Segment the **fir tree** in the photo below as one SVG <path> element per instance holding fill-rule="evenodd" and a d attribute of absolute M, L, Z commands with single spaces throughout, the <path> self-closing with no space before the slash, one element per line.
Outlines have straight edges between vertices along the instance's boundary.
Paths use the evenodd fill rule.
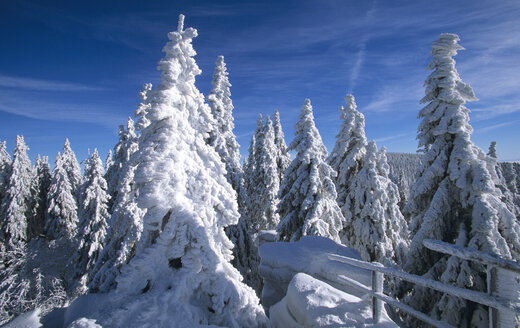
<path fill-rule="evenodd" d="M 31 185 L 32 202 L 31 209 L 32 212 L 30 216 L 31 220 L 29 222 L 28 230 L 29 238 L 35 238 L 39 237 L 43 234 L 47 209 L 47 194 L 48 196 L 51 180 L 51 171 L 47 156 L 42 157 L 38 155 L 34 170 L 35 176 Z"/>
<path fill-rule="evenodd" d="M 496 159 L 497 158 L 496 149 L 496 141 L 492 141 L 489 147 L 488 156 L 489 156 Z"/>
<path fill-rule="evenodd" d="M 399 195 L 397 187 L 388 177 L 389 168 L 387 162 L 385 148 L 378 152 L 375 142 L 371 140 L 366 147 L 366 153 L 363 165 L 357 174 L 351 178 L 351 183 L 348 190 L 347 198 L 351 211 L 344 224 L 345 236 L 344 244 L 358 250 L 365 261 L 377 261 L 389 265 L 400 263 L 403 259 L 408 244 L 407 231 L 407 225 L 398 207 Z"/>
<path fill-rule="evenodd" d="M 441 34 L 438 40 L 433 43 L 431 54 L 433 58 L 428 67 L 432 72 L 425 82 L 427 95 L 420 102 L 428 104 L 418 113 L 421 120 L 418 130 L 419 147 L 424 153 L 420 176 L 412 188 L 409 202 L 403 211 L 411 218 L 410 228 L 412 240 L 405 267 L 407 271 L 461 287 L 484 291 L 486 287 L 485 270 L 481 265 L 440 254 L 429 250 L 421 244 L 426 237 L 497 254 L 508 259 L 520 260 L 520 229 L 513 215 L 500 199 L 500 193 L 493 182 L 495 174 L 494 168 L 487 155 L 470 141 L 472 129 L 469 123 L 469 111 L 464 105 L 466 101 L 476 100 L 472 88 L 460 79 L 452 57 L 461 49 L 458 36 L 453 34 Z M 464 301 L 445 295 L 416 287 L 408 298 L 409 302 L 423 311 L 451 324 L 462 326 L 471 320 L 471 310 Z"/>
<path fill-rule="evenodd" d="M 97 149 L 95 149 L 92 155 L 85 161 L 84 176 L 84 180 L 81 190 L 81 199 L 79 211 L 79 223 L 77 240 L 78 244 L 76 253 L 72 257 L 70 262 L 74 264 L 76 278 L 88 273 L 94 266 L 103 247 L 107 228 L 108 210 L 108 203 L 107 184 L 103 176 L 103 169 L 102 162 L 98 154 Z"/>
<path fill-rule="evenodd" d="M 13 152 L 13 158 L 6 192 L 2 204 L 2 216 L 4 220 L 2 223 L 2 231 L 4 235 L 6 245 L 8 250 L 23 249 L 28 239 L 27 230 L 28 224 L 28 220 L 31 216 L 31 206 L 32 202 L 31 185 L 34 175 L 31 163 L 27 153 L 28 148 L 25 143 L 23 136 L 18 135 L 16 141 L 16 146 Z"/>
<path fill-rule="evenodd" d="M 170 40 L 164 48 L 165 56 L 159 63 L 162 74 L 161 83 L 150 95 L 151 107 L 147 115 L 151 123 L 141 131 L 136 159 L 138 163 L 135 173 L 135 188 L 139 189 L 138 205 L 147 211 L 143 219 L 143 231 L 135 255 L 122 270 L 122 274 L 117 277 L 117 291 L 122 303 L 119 313 L 137 308 L 146 310 L 146 316 L 131 315 L 133 322 L 120 322 L 124 315 L 101 319 L 100 323 L 109 326 L 115 324 L 137 326 L 143 325 L 147 317 L 154 315 L 159 319 L 167 312 L 166 321 L 173 316 L 181 320 L 175 325 L 186 326 L 205 324 L 248 327 L 266 324 L 266 318 L 253 291 L 242 283 L 240 274 L 230 265 L 232 244 L 224 233 L 224 226 L 237 223 L 238 217 L 236 200 L 233 190 L 224 175 L 225 169 L 217 153 L 205 142 L 211 125 L 210 109 L 204 102 L 204 98 L 195 86 L 195 78 L 201 72 L 193 58 L 195 54 L 190 41 L 198 34 L 193 28 L 183 29 L 184 16 L 180 15 L 178 30 L 168 34 Z M 171 325 L 171 321 L 163 322 L 159 321 L 156 325 Z M 151 302 L 155 304 L 153 308 L 147 306 Z"/>
<path fill-rule="evenodd" d="M 274 141 L 276 148 L 276 159 L 277 167 L 278 171 L 279 181 L 282 181 L 285 171 L 291 163 L 291 159 L 285 141 L 285 139 L 280 120 L 279 110 L 276 110 L 273 117 Z"/>
<path fill-rule="evenodd" d="M 147 117 L 148 110 L 152 107 L 148 99 L 152 89 L 152 83 L 147 83 L 143 85 L 143 86 L 139 94 L 141 101 L 137 108 L 135 112 L 135 116 L 137 119 L 135 126 L 136 129 L 140 131 L 149 125 L 150 121 Z"/>
<path fill-rule="evenodd" d="M 343 214 L 347 220 L 352 220 L 352 210 L 348 194 L 352 179 L 356 176 L 363 166 L 366 151 L 367 141 L 365 134 L 365 122 L 364 115 L 357 110 L 354 96 L 348 93 L 345 98 L 347 106 L 345 107 L 341 106 L 340 109 L 342 122 L 339 133 L 336 137 L 336 142 L 332 152 L 328 159 L 328 163 L 338 173 L 334 180 L 336 188 L 338 194 L 337 201 L 342 210 Z"/>
<path fill-rule="evenodd" d="M 65 165 L 70 164 L 69 159 L 58 153 L 56 160 L 55 167 L 52 172 L 52 178 L 47 199 L 48 199 L 47 214 L 45 229 L 47 238 L 54 239 L 62 237 L 72 240 L 76 233 L 78 220 L 77 213 L 77 208 L 76 201 L 73 195 L 73 189 L 69 180 L 69 176 Z"/>
<path fill-rule="evenodd" d="M 82 183 L 81 169 L 75 155 L 70 146 L 70 143 L 67 137 L 63 149 L 63 153 L 61 157 L 63 168 L 67 174 L 68 180 L 71 186 L 72 193 L 75 198 L 77 204 L 78 203 L 81 183 Z"/>
<path fill-rule="evenodd" d="M 128 118 L 126 128 L 122 125 L 119 126 L 119 142 L 115 145 L 114 150 L 113 162 L 106 174 L 106 179 L 108 186 L 107 192 L 110 197 L 109 206 L 109 212 L 113 212 L 113 204 L 116 199 L 122 172 L 122 168 L 125 163 L 129 161 L 131 154 L 137 150 L 137 138 L 134 126 L 134 121 L 130 118 Z"/>
<path fill-rule="evenodd" d="M 109 149 L 105 162 L 105 173 L 109 171 L 110 168 L 113 164 L 113 156 L 112 151 L 113 150 Z"/>
<path fill-rule="evenodd" d="M 10 156 L 6 149 L 6 142 L 2 141 L 0 144 L 0 208 L 6 191 L 8 186 L 11 169 L 11 163 L 12 161 Z"/>
<path fill-rule="evenodd" d="M 294 241 L 305 235 L 319 235 L 339 242 L 339 234 L 344 218 L 336 202 L 336 192 L 332 178 L 336 175 L 334 171 L 326 162 L 327 152 L 320 135 L 314 123 L 313 110 L 309 99 L 306 99 L 298 121 L 295 126 L 295 138 L 289 146 L 289 150 L 294 150 L 298 153 L 286 171 L 279 192 L 280 201 L 278 205 L 278 209 L 281 219 L 277 229 L 281 240 Z"/>
<path fill-rule="evenodd" d="M 228 74 L 223 56 L 218 56 L 216 62 L 214 71 L 211 91 L 207 97 L 207 100 L 210 106 L 212 115 L 216 122 L 216 128 L 210 134 L 209 143 L 217 151 L 225 165 L 227 173 L 226 176 L 233 188 L 238 194 L 242 181 L 242 169 L 240 165 L 240 159 L 239 146 L 236 140 L 236 137 L 233 132 L 234 125 L 232 112 L 234 108 L 232 102 L 230 89 L 231 85 L 228 78 Z"/>

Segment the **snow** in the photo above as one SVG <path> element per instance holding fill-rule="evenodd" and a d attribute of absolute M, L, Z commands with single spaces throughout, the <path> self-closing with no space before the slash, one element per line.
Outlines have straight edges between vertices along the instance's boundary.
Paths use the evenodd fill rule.
<path fill-rule="evenodd" d="M 270 318 L 274 327 L 376 327 L 383 328 L 398 327 L 388 316 L 383 308 L 381 321 L 376 324 L 372 318 L 371 298 L 367 297 L 360 298 L 336 289 L 331 286 L 304 273 L 297 273 L 290 282 L 286 296 L 279 302 L 270 308 Z"/>
<path fill-rule="evenodd" d="M 42 327 L 40 320 L 40 309 L 37 308 L 33 310 L 20 315 L 2 327 L 5 328 L 33 328 Z"/>
<path fill-rule="evenodd" d="M 322 280 L 333 286 L 339 287 L 336 277 L 336 274 L 340 273 L 369 286 L 371 285 L 371 276 L 369 271 L 352 266 L 345 272 L 345 265 L 328 259 L 328 254 L 336 254 L 361 260 L 359 252 L 336 243 L 330 239 L 318 236 L 304 236 L 297 242 L 282 242 L 266 243 L 260 246 L 259 251 L 261 259 L 259 270 L 264 282 L 264 287 L 262 293 L 262 304 L 267 308 L 282 299 L 286 292 L 290 281 L 299 272 L 303 272 L 309 274 Z M 347 286 L 344 290 L 354 295 L 361 296 L 360 292 Z"/>

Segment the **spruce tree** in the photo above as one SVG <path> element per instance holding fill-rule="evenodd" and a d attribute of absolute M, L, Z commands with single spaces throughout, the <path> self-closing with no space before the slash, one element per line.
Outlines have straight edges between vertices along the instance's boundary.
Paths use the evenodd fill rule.
<path fill-rule="evenodd" d="M 389 168 L 387 162 L 385 148 L 378 153 L 376 143 L 372 141 L 367 144 L 364 163 L 357 174 L 351 178 L 351 183 L 348 190 L 347 201 L 350 205 L 351 215 L 345 220 L 344 229 L 344 243 L 348 246 L 355 248 L 359 251 L 363 260 L 368 261 L 377 261 L 387 265 L 393 265 L 402 261 L 406 252 L 408 243 L 407 232 L 407 224 L 398 207 L 399 195 L 397 187 L 388 177 Z"/>
<path fill-rule="evenodd" d="M 81 188 L 81 199 L 79 211 L 79 222 L 77 240 L 77 250 L 71 259 L 75 270 L 75 276 L 78 277 L 88 274 L 95 264 L 103 247 L 107 228 L 108 210 L 108 203 L 107 184 L 103 176 L 103 165 L 96 148 L 92 155 L 85 161 L 84 176 L 84 181 Z"/>
<path fill-rule="evenodd" d="M 112 151 L 113 150 L 109 149 L 105 162 L 105 175 L 109 170 L 110 168 L 113 164 L 113 156 Z M 105 178 L 106 180 L 106 175 Z"/>
<path fill-rule="evenodd" d="M 214 119 L 216 123 L 216 129 L 210 132 L 209 144 L 217 151 L 225 165 L 227 173 L 226 176 L 233 188 L 238 194 L 242 183 L 242 169 L 240 165 L 240 159 L 239 146 L 236 140 L 236 137 L 233 132 L 234 125 L 232 112 L 234 108 L 232 102 L 230 89 L 231 85 L 228 78 L 228 74 L 223 56 L 218 56 L 215 66 L 212 83 L 212 88 L 207 98 Z"/>
<path fill-rule="evenodd" d="M 23 249 L 28 239 L 27 231 L 28 225 L 28 220 L 31 216 L 31 206 L 32 202 L 31 185 L 34 175 L 31 163 L 27 153 L 28 148 L 25 143 L 23 136 L 18 135 L 16 141 L 16 145 L 13 152 L 13 158 L 6 192 L 2 202 L 2 216 L 4 220 L 2 223 L 2 230 L 7 249 L 12 250 Z"/>
<path fill-rule="evenodd" d="M 10 156 L 6 149 L 6 142 L 2 141 L 0 144 L 0 208 L 6 191 L 8 186 L 11 169 L 11 163 L 12 161 Z"/>
<path fill-rule="evenodd" d="M 139 189 L 138 206 L 146 210 L 143 220 L 143 232 L 138 244 L 135 256 L 122 269 L 122 274 L 116 278 L 121 308 L 113 312 L 121 314 L 100 319 L 102 325 L 121 325 L 142 326 L 150 315 L 158 319 L 157 325 L 171 325 L 171 318 L 176 317 L 178 326 L 217 325 L 248 327 L 265 325 L 267 320 L 253 290 L 243 284 L 239 272 L 230 265 L 232 244 L 224 233 L 224 226 L 237 223 L 238 217 L 236 200 L 233 190 L 224 175 L 225 169 L 217 153 L 205 142 L 211 122 L 210 109 L 204 102 L 204 97 L 195 86 L 195 77 L 201 73 L 193 57 L 195 53 L 190 42 L 198 34 L 194 28 L 184 29 L 181 14 L 178 30 L 167 34 L 170 40 L 164 48 L 165 56 L 158 64 L 162 73 L 161 82 L 150 95 L 151 107 L 147 115 L 151 123 L 141 133 L 136 159 L 139 163 L 135 172 L 135 188 Z M 133 314 L 131 323 L 124 312 L 142 308 L 147 314 L 142 316 Z"/>
<path fill-rule="evenodd" d="M 296 241 L 305 235 L 317 235 L 329 238 L 339 243 L 339 235 L 344 218 L 336 201 L 337 194 L 332 180 L 336 173 L 326 162 L 327 152 L 320 135 L 314 123 L 313 110 L 309 99 L 305 99 L 298 121 L 295 126 L 295 138 L 289 146 L 289 150 L 295 150 L 297 154 L 286 171 L 279 192 L 280 201 L 278 205 L 278 210 L 281 220 L 277 228 L 280 239 L 286 241 Z"/>
<path fill-rule="evenodd" d="M 29 238 L 37 238 L 43 235 L 47 208 L 47 198 L 49 191 L 51 180 L 51 171 L 47 156 L 42 157 L 38 155 L 34 169 L 35 177 L 32 182 L 31 186 L 32 202 L 30 219 L 28 229 Z"/>
<path fill-rule="evenodd" d="M 338 194 L 337 201 L 342 210 L 343 214 L 347 220 L 352 220 L 352 210 L 348 194 L 352 178 L 356 176 L 363 166 L 365 156 L 366 152 L 367 140 L 365 136 L 365 122 L 364 115 L 357 110 L 354 96 L 350 94 L 345 95 L 346 107 L 341 106 L 340 108 L 342 123 L 339 132 L 336 137 L 336 142 L 332 152 L 328 159 L 328 163 L 338 173 L 334 179 L 336 188 Z"/>
<path fill-rule="evenodd" d="M 426 91 L 421 103 L 428 103 L 418 114 L 421 121 L 418 130 L 419 149 L 424 152 L 420 176 L 412 188 L 409 202 L 403 210 L 411 219 L 410 228 L 412 240 L 405 266 L 407 271 L 461 287 L 484 291 L 486 287 L 486 274 L 483 266 L 428 250 L 421 244 L 425 238 L 436 239 L 466 247 L 497 254 L 507 259 L 520 260 L 520 229 L 513 215 L 500 199 L 500 193 L 493 181 L 496 174 L 488 156 L 469 139 L 473 129 L 469 123 L 469 111 L 463 104 L 476 99 L 472 88 L 461 80 L 457 72 L 453 58 L 462 47 L 458 44 L 459 38 L 456 34 L 441 34 L 438 40 L 433 43 L 431 54 L 433 58 L 427 68 L 433 71 L 425 81 Z M 466 325 L 472 319 L 471 315 L 479 312 L 480 307 L 466 307 L 465 301 L 416 287 L 407 299 L 411 304 L 439 319 L 458 326 Z"/>
<path fill-rule="evenodd" d="M 75 198 L 77 204 L 78 203 L 81 183 L 82 183 L 82 179 L 80 166 L 76 158 L 74 151 L 71 149 L 69 140 L 66 138 L 61 157 L 63 168 L 66 171 L 68 179 L 72 189 L 72 193 Z"/>
<path fill-rule="evenodd" d="M 48 239 L 57 239 L 63 237 L 72 240 L 76 233 L 78 220 L 77 213 L 77 204 L 73 194 L 73 190 L 66 167 L 69 163 L 70 157 L 68 158 L 58 153 L 56 159 L 55 166 L 52 172 L 52 178 L 47 199 L 48 199 L 47 214 L 45 226 L 45 232 Z"/>
<path fill-rule="evenodd" d="M 287 169 L 291 162 L 290 154 L 289 154 L 285 140 L 284 134 L 282 129 L 279 112 L 280 111 L 276 110 L 273 117 L 274 141 L 276 148 L 276 158 L 277 167 L 278 171 L 279 181 L 282 181 L 286 168 Z"/>

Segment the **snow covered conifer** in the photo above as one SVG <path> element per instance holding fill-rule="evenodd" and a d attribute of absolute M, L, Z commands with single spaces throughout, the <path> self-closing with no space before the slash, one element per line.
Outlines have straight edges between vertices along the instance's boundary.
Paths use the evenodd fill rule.
<path fill-rule="evenodd" d="M 209 108 L 204 102 L 204 97 L 195 86 L 195 78 L 201 72 L 193 58 L 195 54 L 190 41 L 198 34 L 194 28 L 183 29 L 183 15 L 180 15 L 178 30 L 167 34 L 170 40 L 163 49 L 165 55 L 158 65 L 162 72 L 160 85 L 151 93 L 151 107 L 147 115 L 151 124 L 142 130 L 136 159 L 139 163 L 135 172 L 135 187 L 139 190 L 138 205 L 147 211 L 143 219 L 143 231 L 134 257 L 122 270 L 122 274 L 117 279 L 117 291 L 123 305 L 109 317 L 99 320 L 104 325 L 143 326 L 151 315 L 157 320 L 156 326 L 170 325 L 173 319 L 178 326 L 217 325 L 248 327 L 266 325 L 266 318 L 253 290 L 242 283 L 240 273 L 230 264 L 232 243 L 225 236 L 224 227 L 237 222 L 238 216 L 236 200 L 233 190 L 224 175 L 224 165 L 213 148 L 206 144 Z M 143 316 L 128 316 L 128 312 L 143 308 Z"/>
<path fill-rule="evenodd" d="M 278 170 L 279 179 L 281 182 L 286 169 L 287 169 L 291 162 L 290 154 L 289 154 L 285 140 L 284 134 L 282 129 L 279 112 L 280 111 L 276 110 L 273 117 L 273 126 L 275 139 L 274 141 L 276 148 L 277 153 L 277 157 L 276 161 Z"/>
<path fill-rule="evenodd" d="M 9 181 L 9 177 L 11 169 L 11 158 L 9 154 L 6 149 L 6 142 L 2 141 L 0 144 L 0 209 L 1 207 L 2 201 L 6 191 Z"/>
<path fill-rule="evenodd" d="M 276 150 L 273 125 L 269 117 L 266 117 L 265 124 L 256 136 L 254 159 L 255 170 L 251 171 L 249 196 L 249 212 L 248 212 L 250 223 L 251 233 L 256 233 L 260 230 L 268 230 L 275 229 L 279 221 L 279 217 L 276 208 L 278 201 L 277 193 L 279 189 L 280 183 L 278 175 Z"/>
<path fill-rule="evenodd" d="M 359 172 L 351 178 L 351 182 L 347 196 L 347 202 L 350 206 L 351 211 L 344 224 L 346 245 L 357 249 L 360 253 L 363 260 L 368 261 L 377 261 L 389 265 L 400 263 L 404 258 L 408 242 L 407 235 L 407 224 L 398 207 L 399 197 L 397 187 L 388 177 L 389 169 L 384 148 L 377 152 L 376 142 L 372 141 L 367 144 L 364 163 Z"/>
<path fill-rule="evenodd" d="M 28 223 L 28 230 L 29 238 L 38 237 L 43 234 L 47 209 L 47 196 L 49 191 L 51 180 L 51 171 L 47 156 L 42 157 L 38 155 L 34 169 L 35 178 L 33 179 L 31 187 L 32 201 L 30 219 Z"/>
<path fill-rule="evenodd" d="M 336 137 L 336 142 L 332 152 L 327 160 L 330 166 L 338 173 L 334 179 L 336 188 L 338 195 L 337 201 L 345 218 L 350 219 L 352 210 L 347 202 L 351 180 L 360 170 L 363 166 L 366 151 L 367 141 L 365 134 L 365 122 L 364 115 L 357 110 L 354 96 L 350 94 L 345 95 L 346 107 L 341 106 L 340 108 L 342 123 L 339 132 Z"/>
<path fill-rule="evenodd" d="M 18 135 L 16 141 L 16 145 L 13 152 L 13 157 L 8 185 L 2 204 L 2 216 L 4 220 L 2 223 L 2 230 L 7 248 L 11 250 L 23 248 L 28 239 L 27 230 L 27 218 L 31 216 L 31 206 L 32 200 L 31 189 L 31 185 L 34 175 L 31 163 L 27 153 L 28 148 L 25 143 L 23 136 Z"/>
<path fill-rule="evenodd" d="M 113 150 L 109 149 L 105 162 L 105 172 L 107 172 L 113 164 L 113 156 L 112 151 Z"/>
<path fill-rule="evenodd" d="M 426 89 L 422 103 L 428 103 L 419 113 L 418 117 L 422 119 L 418 129 L 419 148 L 424 152 L 420 176 L 412 188 L 409 202 L 403 210 L 411 219 L 410 228 L 412 240 L 404 269 L 412 273 L 427 276 L 456 286 L 486 291 L 485 268 L 475 263 L 461 260 L 428 250 L 421 244 L 426 237 L 497 254 L 508 259 L 520 260 L 520 228 L 514 216 L 500 199 L 500 193 L 493 181 L 494 170 L 488 161 L 489 157 L 469 139 L 473 129 L 469 123 L 469 111 L 464 105 L 466 101 L 476 100 L 472 88 L 461 80 L 455 68 L 455 62 L 452 57 L 463 48 L 458 44 L 459 38 L 454 34 L 441 34 L 438 40 L 433 43 L 431 54 L 433 58 L 427 68 L 433 71 L 425 81 Z M 451 297 L 416 287 L 408 299 L 410 303 L 416 305 L 419 309 L 454 325 L 463 326 L 472 319 L 471 315 L 479 312 L 479 307 L 466 308 L 466 303 Z"/>
<path fill-rule="evenodd" d="M 216 128 L 210 132 L 209 144 L 215 149 L 222 159 L 225 164 L 227 173 L 226 177 L 231 184 L 234 190 L 238 193 L 240 189 L 242 176 L 242 169 L 240 165 L 240 159 L 239 146 L 236 140 L 236 137 L 233 132 L 234 125 L 232 112 L 234 108 L 232 102 L 230 89 L 231 85 L 228 78 L 228 74 L 223 56 L 218 56 L 212 82 L 212 87 L 211 91 L 207 97 L 208 102 L 210 106 L 212 115 L 216 122 Z"/>
<path fill-rule="evenodd" d="M 78 162 L 75 155 L 74 151 L 71 149 L 69 140 L 67 138 L 64 145 L 63 150 L 61 157 L 62 164 L 64 169 L 67 173 L 67 176 L 72 189 L 72 193 L 74 196 L 77 202 L 79 199 L 80 186 L 82 182 L 81 170 Z"/>
<path fill-rule="evenodd" d="M 336 201 L 336 191 L 332 180 L 336 173 L 326 162 L 327 152 L 319 133 L 315 126 L 312 107 L 309 99 L 306 99 L 301 111 L 299 119 L 295 126 L 295 137 L 289 146 L 289 150 L 295 150 L 297 154 L 286 171 L 279 191 L 280 201 L 278 205 L 278 210 L 281 220 L 277 228 L 281 240 L 290 241 L 296 241 L 305 235 L 317 235 L 329 238 L 339 243 L 339 235 L 344 218 Z"/>
<path fill-rule="evenodd" d="M 109 212 L 112 212 L 113 208 L 113 204 L 117 197 L 118 190 L 122 172 L 122 168 L 130 159 L 131 154 L 137 150 L 137 137 L 135 133 L 134 122 L 129 116 L 127 123 L 126 128 L 122 125 L 119 126 L 119 140 L 114 149 L 113 163 L 105 174 L 108 187 L 107 192 L 110 197 L 109 206 Z"/>
<path fill-rule="evenodd" d="M 496 149 L 496 141 L 492 141 L 489 147 L 488 155 L 491 157 L 496 159 L 497 158 Z"/>
<path fill-rule="evenodd" d="M 148 126 L 150 122 L 148 118 L 147 119 L 147 114 L 151 106 L 148 99 L 152 89 L 152 83 L 147 83 L 143 85 L 142 89 L 139 94 L 141 101 L 137 108 L 135 112 L 135 116 L 137 119 L 135 126 L 136 129 L 140 131 L 141 130 Z"/>
<path fill-rule="evenodd" d="M 84 180 L 81 190 L 81 199 L 79 211 L 79 223 L 77 241 L 77 250 L 71 259 L 75 269 L 75 275 L 78 277 L 88 273 L 94 266 L 103 247 L 107 228 L 108 210 L 108 195 L 106 191 L 107 185 L 103 175 L 103 169 L 102 162 L 98 154 L 97 149 L 95 149 L 92 155 L 85 161 L 84 176 Z"/>
<path fill-rule="evenodd" d="M 56 159 L 55 167 L 52 172 L 52 178 L 47 199 L 48 199 L 47 216 L 45 226 L 46 236 L 51 239 L 57 239 L 61 237 L 67 238 L 71 240 L 75 236 L 78 222 L 77 211 L 77 204 L 73 194 L 73 190 L 66 167 L 71 162 L 67 162 L 70 158 L 65 158 L 58 152 Z"/>

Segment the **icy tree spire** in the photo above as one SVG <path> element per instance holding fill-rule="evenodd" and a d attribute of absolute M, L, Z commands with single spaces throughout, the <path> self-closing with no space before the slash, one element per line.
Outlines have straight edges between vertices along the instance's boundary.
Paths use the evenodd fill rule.
<path fill-rule="evenodd" d="M 214 119 L 216 123 L 216 128 L 210 132 L 209 144 L 217 151 L 225 165 L 227 173 L 226 176 L 233 188 L 238 193 L 240 190 L 242 175 L 242 169 L 240 165 L 240 159 L 239 146 L 236 140 L 236 137 L 233 132 L 234 125 L 232 112 L 234 108 L 232 102 L 230 89 L 231 85 L 228 78 L 228 74 L 223 56 L 218 56 L 215 66 L 215 70 L 213 75 L 212 88 L 207 98 Z"/>
<path fill-rule="evenodd" d="M 492 141 L 489 147 L 488 155 L 491 157 L 496 159 L 497 158 L 496 149 L 496 141 Z"/>
<path fill-rule="evenodd" d="M 107 228 L 108 212 L 108 203 L 107 184 L 103 176 L 103 165 L 96 148 L 93 153 L 85 162 L 85 168 L 84 181 L 81 188 L 81 200 L 79 210 L 79 223 L 77 241 L 77 250 L 71 259 L 75 269 L 75 275 L 78 277 L 88 273 L 94 266 L 103 247 Z"/>
<path fill-rule="evenodd" d="M 286 169 L 287 169 L 291 162 L 290 154 L 288 152 L 287 146 L 285 142 L 285 139 L 280 119 L 279 111 L 276 110 L 273 117 L 273 124 L 274 134 L 275 138 L 274 141 L 276 148 L 276 152 L 277 160 L 276 158 L 279 179 L 281 182 Z"/>
<path fill-rule="evenodd" d="M 148 100 L 152 89 L 152 83 L 147 83 L 143 85 L 142 89 L 139 94 L 141 101 L 137 108 L 135 112 L 135 116 L 137 119 L 135 126 L 137 130 L 141 130 L 148 126 L 150 122 L 148 118 L 147 119 L 147 114 L 151 106 Z"/>
<path fill-rule="evenodd" d="M 302 235 L 317 235 L 329 238 L 339 243 L 339 234 L 344 218 L 336 202 L 336 191 L 332 179 L 336 174 L 326 162 L 327 152 L 320 135 L 314 123 L 313 110 L 309 99 L 305 99 L 299 119 L 295 126 L 295 138 L 289 146 L 289 150 L 294 150 L 298 153 L 286 171 L 279 191 L 280 201 L 278 205 L 278 210 L 281 220 L 277 228 L 281 240 L 292 241 L 299 240 Z"/>
<path fill-rule="evenodd" d="M 178 31 L 167 34 L 170 40 L 163 49 L 165 56 L 159 63 L 161 82 L 150 95 L 149 125 L 141 131 L 138 150 L 135 155 L 138 165 L 135 171 L 135 188 L 139 189 L 138 206 L 147 211 L 143 218 L 143 230 L 135 255 L 126 266 L 121 267 L 122 274 L 116 278 L 121 311 L 145 310 L 147 315 L 122 316 L 131 319 L 133 326 L 144 325 L 150 314 L 158 319 L 157 325 L 170 325 L 172 316 L 176 318 L 178 326 L 212 325 L 249 327 L 265 324 L 266 318 L 253 290 L 242 283 L 240 273 L 230 265 L 232 244 L 224 233 L 224 227 L 237 222 L 238 214 L 235 193 L 224 176 L 225 168 L 215 150 L 205 143 L 210 109 L 204 102 L 204 98 L 195 85 L 195 77 L 201 73 L 193 57 L 195 53 L 191 44 L 193 38 L 198 35 L 194 28 L 183 29 L 183 16 L 180 16 Z M 127 325 L 119 315 L 99 320 L 102 325 Z M 156 304 L 152 308 L 147 305 Z"/>
<path fill-rule="evenodd" d="M 65 143 L 63 149 L 63 154 L 61 155 L 61 159 L 64 170 L 67 172 L 67 176 L 72 189 L 72 193 L 78 202 L 79 196 L 80 186 L 82 181 L 81 170 L 78 162 L 76 158 L 75 154 L 71 148 L 68 138 L 66 138 Z"/>
<path fill-rule="evenodd" d="M 469 110 L 463 105 L 468 101 L 476 100 L 472 88 L 461 80 L 455 68 L 455 62 L 452 57 L 463 48 L 458 44 L 459 38 L 454 34 L 441 34 L 438 40 L 433 43 L 431 54 L 433 58 L 427 68 L 433 71 L 425 81 L 426 89 L 422 103 L 428 103 L 417 115 L 421 120 L 418 130 L 419 149 L 424 152 L 419 178 L 412 188 L 409 202 L 404 209 L 405 214 L 411 218 L 410 227 L 412 240 L 405 267 L 410 272 L 428 276 L 456 286 L 484 291 L 486 286 L 484 269 L 477 264 L 452 258 L 429 250 L 422 245 L 422 241 L 427 238 L 436 239 L 496 254 L 508 259 L 520 260 L 520 228 L 514 216 L 500 199 L 500 192 L 494 184 L 495 169 L 488 162 L 489 157 L 469 139 L 473 129 L 469 123 Z M 465 302 L 416 288 L 410 297 L 409 302 L 445 321 L 458 326 L 464 325 L 471 317 L 461 315 L 465 310 Z"/>
<path fill-rule="evenodd" d="M 31 207 L 32 213 L 30 217 L 32 219 L 27 223 L 29 224 L 28 229 L 29 238 L 38 237 L 43 234 L 47 209 L 47 198 L 49 191 L 51 180 L 51 171 L 47 156 L 42 156 L 38 155 L 34 169 L 35 176 L 32 182 L 31 188 L 32 200 L 33 201 Z"/>
<path fill-rule="evenodd" d="M 352 179 L 346 199 L 352 211 L 344 224 L 345 236 L 345 244 L 358 250 L 365 261 L 377 261 L 389 265 L 402 262 L 408 244 L 407 231 L 407 224 L 398 207 L 399 195 L 397 187 L 388 177 L 388 166 L 384 147 L 379 153 L 375 141 L 370 141 L 366 148 L 366 153 L 363 166 L 360 170 Z"/>
<path fill-rule="evenodd" d="M 23 248 L 28 239 L 27 232 L 28 220 L 31 216 L 32 195 L 31 194 L 31 185 L 34 175 L 31 163 L 27 153 L 28 148 L 25 143 L 23 136 L 18 135 L 16 141 L 16 145 L 13 152 L 13 159 L 7 189 L 2 204 L 2 218 L 3 216 L 2 228 L 7 248 L 12 250 Z"/>
<path fill-rule="evenodd" d="M 359 171 L 363 166 L 366 150 L 367 140 L 365 136 L 365 122 L 364 115 L 357 110 L 354 96 L 350 94 L 345 95 L 346 107 L 341 106 L 340 108 L 342 123 L 339 132 L 336 137 L 336 142 L 332 152 L 328 159 L 328 163 L 338 173 L 334 180 L 338 196 L 337 201 L 342 210 L 343 214 L 348 221 L 352 217 L 350 205 L 347 204 L 348 192 L 351 180 Z"/>
<path fill-rule="evenodd" d="M 55 167 L 52 172 L 52 178 L 47 199 L 48 199 L 47 216 L 45 226 L 46 236 L 51 239 L 56 239 L 62 237 L 71 239 L 75 236 L 78 222 L 76 201 L 73 195 L 73 191 L 66 168 L 68 159 L 59 153 L 56 158 Z"/>
<path fill-rule="evenodd" d="M 107 172 L 113 164 L 113 156 L 112 151 L 113 150 L 109 149 L 105 162 L 105 172 Z"/>

